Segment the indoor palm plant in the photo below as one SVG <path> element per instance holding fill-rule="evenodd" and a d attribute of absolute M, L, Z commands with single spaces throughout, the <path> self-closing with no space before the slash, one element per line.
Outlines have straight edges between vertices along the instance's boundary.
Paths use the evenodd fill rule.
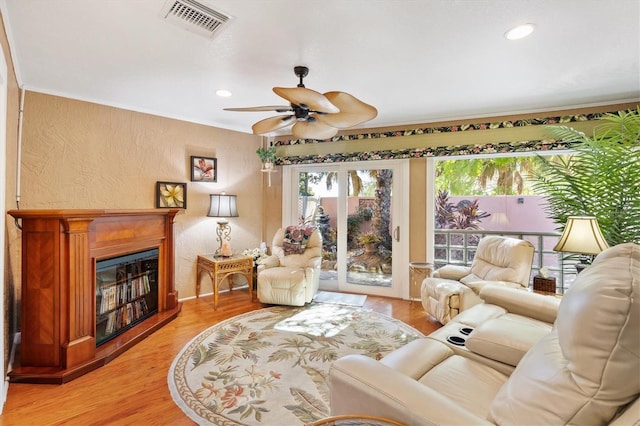
<path fill-rule="evenodd" d="M 575 153 L 567 156 L 556 156 L 549 158 L 540 156 L 541 166 L 534 174 L 534 188 L 546 197 L 549 216 L 562 228 L 566 222 L 568 216 L 576 215 L 595 216 L 598 220 L 602 233 L 610 246 L 626 242 L 640 243 L 640 106 L 635 110 L 622 111 L 617 114 L 607 114 L 602 118 L 603 124 L 597 127 L 591 137 L 566 126 L 549 126 L 550 137 L 570 143 Z"/>

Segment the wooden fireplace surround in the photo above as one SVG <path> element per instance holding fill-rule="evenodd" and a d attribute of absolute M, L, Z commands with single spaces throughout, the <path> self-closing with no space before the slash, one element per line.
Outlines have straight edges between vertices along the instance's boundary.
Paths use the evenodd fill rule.
<path fill-rule="evenodd" d="M 7 213 L 22 221 L 22 264 L 21 327 L 20 355 L 16 367 L 8 373 L 11 382 L 47 383 L 61 384 L 74 379 L 107 363 L 176 317 L 181 309 L 174 283 L 174 257 L 173 224 L 179 209 L 153 209 L 149 210 L 12 210 Z M 158 248 L 158 313 L 148 318 L 96 349 L 96 308 L 95 285 L 96 261 L 144 250 Z"/>

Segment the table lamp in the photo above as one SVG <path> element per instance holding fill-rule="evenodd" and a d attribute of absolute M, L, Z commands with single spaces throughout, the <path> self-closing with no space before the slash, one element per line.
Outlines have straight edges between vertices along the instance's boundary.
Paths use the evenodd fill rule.
<path fill-rule="evenodd" d="M 219 217 L 218 226 L 216 229 L 217 239 L 219 246 L 215 253 L 216 256 L 221 256 L 228 257 L 232 255 L 230 240 L 231 228 L 227 219 L 229 217 L 238 217 L 236 199 L 236 195 L 228 195 L 223 193 L 221 194 L 210 194 L 210 207 L 207 216 L 210 217 Z"/>
<path fill-rule="evenodd" d="M 581 254 L 580 261 L 576 266 L 578 274 L 589 265 L 595 256 L 605 249 L 609 247 L 602 234 L 596 218 L 591 216 L 568 216 L 566 224 L 563 233 L 553 250 L 560 252 L 568 252 Z"/>

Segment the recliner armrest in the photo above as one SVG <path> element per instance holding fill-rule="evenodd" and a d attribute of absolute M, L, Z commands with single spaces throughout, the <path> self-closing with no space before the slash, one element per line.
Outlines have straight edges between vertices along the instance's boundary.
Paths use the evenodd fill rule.
<path fill-rule="evenodd" d="M 552 328 L 551 324 L 512 314 L 507 314 L 500 317 L 488 320 L 473 330 L 466 340 L 465 345 L 468 350 L 481 356 L 515 367 L 530 348 L 550 332 Z"/>
<path fill-rule="evenodd" d="M 477 416 L 434 390 L 403 374 L 381 363 L 363 355 L 347 355 L 334 362 L 330 368 L 329 381 L 331 400 L 331 415 L 362 413 L 384 417 L 409 425 L 442 424 L 456 424 L 491 425 L 486 419 Z"/>
<path fill-rule="evenodd" d="M 317 257 L 310 258 L 306 265 L 307 268 L 310 268 L 317 269 L 321 267 L 322 257 L 319 256 Z"/>
<path fill-rule="evenodd" d="M 488 285 L 492 285 L 507 288 L 513 288 L 521 290 L 524 287 L 519 283 L 510 281 L 492 280 L 488 280 L 482 279 L 472 274 L 464 277 L 459 281 L 463 284 L 474 290 L 478 295 L 482 288 Z"/>
<path fill-rule="evenodd" d="M 485 303 L 497 305 L 505 308 L 508 312 L 521 315 L 551 324 L 555 322 L 561 298 L 550 295 L 543 295 L 519 289 L 492 285 L 486 285 L 480 292 L 480 296 Z"/>
<path fill-rule="evenodd" d="M 257 267 L 257 271 L 258 273 L 263 270 L 266 269 L 274 267 L 280 266 L 280 262 L 278 257 L 274 255 L 271 255 L 261 260 Z"/>
<path fill-rule="evenodd" d="M 433 272 L 433 277 L 437 277 L 459 281 L 464 277 L 471 273 L 471 268 L 467 266 L 455 265 L 445 265 Z"/>

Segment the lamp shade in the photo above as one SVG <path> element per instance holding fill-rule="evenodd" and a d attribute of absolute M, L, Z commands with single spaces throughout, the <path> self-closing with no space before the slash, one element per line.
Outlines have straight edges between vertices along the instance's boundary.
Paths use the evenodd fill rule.
<path fill-rule="evenodd" d="M 562 235 L 559 241 L 554 248 L 554 251 L 596 255 L 602 251 L 609 247 L 602 234 L 596 218 L 588 216 L 569 216 Z"/>
<path fill-rule="evenodd" d="M 218 194 L 210 194 L 210 207 L 207 216 L 212 217 L 238 217 L 237 207 L 236 202 L 236 195 Z"/>

